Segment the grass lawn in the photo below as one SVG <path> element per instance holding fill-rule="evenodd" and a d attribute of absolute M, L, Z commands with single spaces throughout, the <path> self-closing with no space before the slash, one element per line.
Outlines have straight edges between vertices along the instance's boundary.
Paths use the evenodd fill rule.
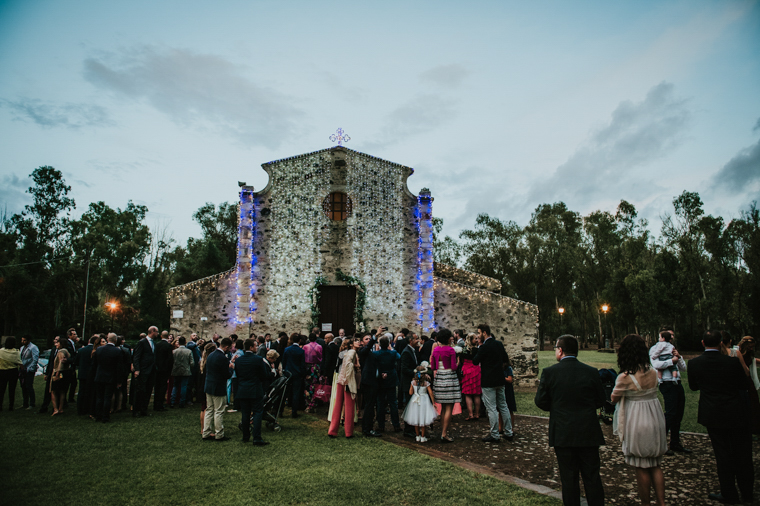
<path fill-rule="evenodd" d="M 697 423 L 697 413 L 699 393 L 691 391 L 688 386 L 688 370 L 682 373 L 686 400 L 685 412 L 680 431 L 687 432 L 693 432 L 706 433 L 706 429 Z M 603 368 L 610 368 L 618 370 L 616 354 L 581 350 L 578 357 L 580 361 L 598 369 Z M 548 412 L 544 412 L 534 405 L 535 392 L 515 392 L 518 414 L 542 416 L 548 416 Z M 539 377 L 544 368 L 556 363 L 555 355 L 553 350 L 539 352 Z M 658 393 L 661 403 L 663 403 L 662 395 Z"/>
<path fill-rule="evenodd" d="M 114 415 L 110 424 L 102 424 L 77 416 L 75 406 L 69 406 L 65 415 L 54 417 L 20 409 L 21 395 L 18 390 L 15 412 L 3 411 L 0 415 L 0 430 L 3 435 L 0 472 L 3 477 L 0 505 L 170 505 L 297 504 L 301 505 L 424 504 L 468 504 L 539 505 L 560 504 L 555 500 L 383 441 L 379 438 L 328 439 L 326 422 L 307 415 L 297 420 L 283 419 L 283 431 L 277 434 L 264 428 L 264 438 L 273 444 L 264 448 L 241 444 L 237 424 L 240 418 L 238 413 L 225 415 L 226 432 L 233 440 L 221 443 L 201 441 L 198 409 L 194 407 L 154 414 L 148 419 L 134 419 L 126 413 Z M 42 397 L 42 382 L 40 376 L 36 380 L 38 404 Z"/>

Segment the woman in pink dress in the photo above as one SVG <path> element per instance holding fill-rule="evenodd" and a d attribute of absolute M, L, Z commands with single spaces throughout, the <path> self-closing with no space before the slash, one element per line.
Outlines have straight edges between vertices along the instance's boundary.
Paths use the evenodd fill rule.
<path fill-rule="evenodd" d="M 482 392 L 481 387 L 481 366 L 472 364 L 472 359 L 477 349 L 479 342 L 477 336 L 473 333 L 469 333 L 466 338 L 464 349 L 461 356 L 462 362 L 462 394 L 464 395 L 468 413 L 466 421 L 479 419 Z"/>

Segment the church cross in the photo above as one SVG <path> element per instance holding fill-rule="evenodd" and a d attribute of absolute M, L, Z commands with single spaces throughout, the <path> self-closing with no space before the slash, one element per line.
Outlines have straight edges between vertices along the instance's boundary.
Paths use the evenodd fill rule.
<path fill-rule="evenodd" d="M 341 128 L 340 128 L 336 130 L 336 134 L 334 134 L 330 136 L 330 140 L 333 142 L 338 142 L 338 146 L 342 146 L 342 142 L 346 142 L 350 141 L 350 137 L 344 133 L 343 129 Z"/>

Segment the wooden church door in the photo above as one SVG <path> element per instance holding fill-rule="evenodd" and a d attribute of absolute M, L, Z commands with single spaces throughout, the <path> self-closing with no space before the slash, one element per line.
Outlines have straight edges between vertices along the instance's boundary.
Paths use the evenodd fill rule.
<path fill-rule="evenodd" d="M 356 300 L 356 288 L 352 286 L 320 286 L 320 331 L 323 327 L 323 324 L 332 324 L 331 331 L 337 338 L 339 329 L 343 328 L 348 336 L 355 332 L 354 315 Z M 324 335 L 328 332 L 324 331 L 320 334 Z"/>

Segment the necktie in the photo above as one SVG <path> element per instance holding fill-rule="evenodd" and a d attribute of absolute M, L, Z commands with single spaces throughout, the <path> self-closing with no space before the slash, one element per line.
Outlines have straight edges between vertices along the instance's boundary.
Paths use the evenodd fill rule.
<path fill-rule="evenodd" d="M 149 340 L 151 349 L 154 353 L 154 344 L 152 340 Z"/>

